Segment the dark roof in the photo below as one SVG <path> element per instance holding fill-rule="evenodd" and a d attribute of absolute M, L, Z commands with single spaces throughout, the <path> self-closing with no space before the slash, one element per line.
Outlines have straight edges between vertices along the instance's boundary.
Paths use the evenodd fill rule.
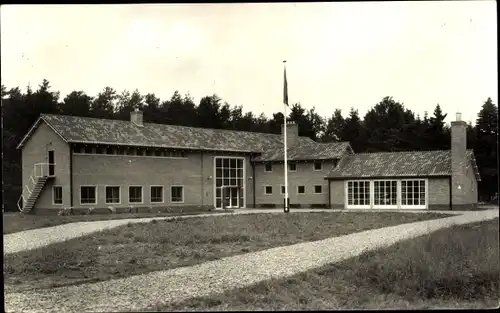
<path fill-rule="evenodd" d="M 350 144 L 347 142 L 319 143 L 312 140 L 308 141 L 304 140 L 300 144 L 287 149 L 287 158 L 291 160 L 332 159 L 340 159 L 346 150 L 347 149 L 351 150 Z M 256 161 L 284 161 L 284 149 L 281 144 L 278 148 L 266 150 L 259 156 L 254 159 Z"/>
<path fill-rule="evenodd" d="M 274 134 L 228 130 L 201 128 L 162 124 L 146 123 L 141 127 L 129 121 L 116 120 L 60 115 L 42 114 L 35 124 L 18 146 L 19 149 L 43 120 L 66 142 L 75 143 L 100 144 L 172 148 L 253 153 L 262 153 L 266 154 L 258 159 L 262 161 L 272 160 L 266 157 L 275 157 L 282 148 L 282 135 Z M 299 137 L 298 146 L 290 151 L 290 161 L 295 158 L 308 159 L 324 159 L 335 158 L 339 153 L 335 145 L 328 146 L 316 142 L 307 137 Z M 321 153 L 315 154 L 316 150 Z"/>
<path fill-rule="evenodd" d="M 345 157 L 341 160 L 336 168 L 331 171 L 327 177 L 332 179 L 355 178 L 386 177 L 420 177 L 443 176 L 451 176 L 451 150 L 438 150 L 434 151 L 391 152 L 367 153 L 356 154 Z M 472 165 L 477 179 L 480 180 L 480 178 L 475 161 L 473 150 L 467 150 L 467 166 Z"/>

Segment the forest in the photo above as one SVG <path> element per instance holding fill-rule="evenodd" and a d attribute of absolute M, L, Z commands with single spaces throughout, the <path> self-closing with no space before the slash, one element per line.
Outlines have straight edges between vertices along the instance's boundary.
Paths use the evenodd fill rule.
<path fill-rule="evenodd" d="M 280 134 L 284 117 L 282 112 L 275 113 L 270 117 L 254 112 L 243 113 L 243 106 L 231 105 L 215 94 L 203 97 L 197 104 L 189 94 L 182 95 L 178 90 L 168 99 L 160 99 L 154 93 L 142 94 L 137 90 L 120 92 L 108 86 L 94 96 L 87 95 L 84 91 L 76 90 L 61 99 L 59 92 L 52 89 L 48 80 L 44 79 L 37 89 L 1 86 L 2 111 L 3 191 L 4 211 L 17 211 L 16 201 L 21 191 L 21 151 L 15 149 L 21 140 L 41 113 L 47 113 L 122 120 L 128 120 L 134 107 L 139 107 L 144 113 L 144 122 L 211 128 Z M 430 116 L 426 111 L 423 117 L 406 108 L 403 103 L 388 96 L 379 101 L 362 118 L 354 106 L 345 114 L 339 109 L 335 109 L 330 116 L 324 117 L 318 114 L 312 104 L 305 105 L 298 103 L 291 104 L 288 119 L 294 121 L 298 124 L 300 136 L 306 136 L 320 142 L 349 141 L 355 152 L 438 150 L 450 149 L 450 126 L 444 122 L 447 115 L 438 104 Z M 470 106 L 478 106 L 479 112 L 474 124 L 469 123 L 467 127 L 467 147 L 474 150 L 482 180 L 479 184 L 479 193 L 480 201 L 488 202 L 497 195 L 498 189 L 497 137 L 498 133 L 498 109 L 490 97 L 482 103 L 471 103 Z"/>

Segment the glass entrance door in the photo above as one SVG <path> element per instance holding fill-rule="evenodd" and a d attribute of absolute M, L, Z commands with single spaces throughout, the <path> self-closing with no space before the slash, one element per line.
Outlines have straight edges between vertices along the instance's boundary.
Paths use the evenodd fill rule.
<path fill-rule="evenodd" d="M 237 187 L 225 187 L 224 189 L 223 187 L 224 199 L 224 207 L 227 208 L 238 208 L 239 206 L 239 188 Z"/>

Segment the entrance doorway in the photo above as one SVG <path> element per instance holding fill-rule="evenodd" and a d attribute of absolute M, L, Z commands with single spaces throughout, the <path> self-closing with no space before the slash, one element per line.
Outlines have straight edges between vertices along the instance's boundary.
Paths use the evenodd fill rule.
<path fill-rule="evenodd" d="M 224 208 L 236 208 L 240 207 L 239 200 L 239 189 L 240 188 L 230 186 L 222 188 L 224 195 Z"/>
<path fill-rule="evenodd" d="M 48 169 L 49 173 L 47 174 L 50 176 L 54 176 L 55 172 L 55 167 L 54 152 L 53 150 L 49 150 L 48 153 L 48 164 L 49 162 Z"/>

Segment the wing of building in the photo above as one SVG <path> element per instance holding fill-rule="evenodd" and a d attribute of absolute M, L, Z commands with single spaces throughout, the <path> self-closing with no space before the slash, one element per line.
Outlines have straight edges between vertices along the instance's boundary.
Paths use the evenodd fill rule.
<path fill-rule="evenodd" d="M 279 207 L 283 204 L 284 190 L 283 135 L 145 123 L 141 111 L 133 111 L 129 121 L 101 119 L 71 116 L 42 114 L 19 144 L 17 149 L 22 149 L 22 170 L 23 192 L 17 204 L 21 211 L 48 214 L 70 207 L 77 211 L 92 208 L 112 208 L 118 210 L 133 207 L 184 207 L 205 209 L 271 207 Z M 464 122 L 452 122 L 452 150 L 439 151 L 355 154 L 348 142 L 320 143 L 298 135 L 298 125 L 287 123 L 289 195 L 292 206 L 344 208 L 451 209 L 471 207 L 477 205 L 477 181 L 480 180 L 472 151 L 466 149 L 466 126 Z"/>

